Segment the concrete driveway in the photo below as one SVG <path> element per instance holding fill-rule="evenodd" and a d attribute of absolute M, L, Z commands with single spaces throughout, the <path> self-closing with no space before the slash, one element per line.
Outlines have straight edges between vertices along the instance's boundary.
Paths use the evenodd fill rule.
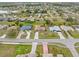
<path fill-rule="evenodd" d="M 44 54 L 48 54 L 48 47 L 47 42 L 43 42 L 43 52 Z"/>
<path fill-rule="evenodd" d="M 62 39 L 66 39 L 61 32 L 57 32 L 61 40 Z"/>
<path fill-rule="evenodd" d="M 20 31 L 16 39 L 20 39 L 22 34 L 24 34 L 24 32 L 22 31 Z"/>
<path fill-rule="evenodd" d="M 39 34 L 40 33 L 36 32 L 35 33 L 34 39 L 39 39 Z"/>
<path fill-rule="evenodd" d="M 31 31 L 26 31 L 27 33 L 26 39 L 30 39 L 30 37 Z"/>
<path fill-rule="evenodd" d="M 4 35 L 0 37 L 1 38 L 5 38 L 7 35 L 5 33 Z"/>

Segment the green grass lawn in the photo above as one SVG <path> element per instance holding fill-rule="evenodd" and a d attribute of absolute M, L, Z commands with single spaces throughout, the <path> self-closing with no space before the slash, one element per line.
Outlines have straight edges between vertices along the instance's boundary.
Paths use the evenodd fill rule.
<path fill-rule="evenodd" d="M 16 55 L 25 54 L 27 54 L 31 52 L 31 50 L 32 46 L 30 45 L 16 45 Z"/>
<path fill-rule="evenodd" d="M 32 39 L 34 39 L 35 33 L 32 29 L 30 37 Z"/>
<path fill-rule="evenodd" d="M 77 31 L 68 31 L 71 36 L 75 38 L 79 38 L 79 32 Z"/>
<path fill-rule="evenodd" d="M 79 42 L 78 41 L 75 45 L 75 46 L 79 46 Z"/>
<path fill-rule="evenodd" d="M 75 47 L 75 48 L 79 54 L 79 47 Z M 75 44 L 75 46 L 79 46 L 79 42 Z"/>
<path fill-rule="evenodd" d="M 15 55 L 15 47 L 17 46 L 13 45 L 4 44 L 0 44 L 0 57 L 14 57 Z"/>
<path fill-rule="evenodd" d="M 43 52 L 43 48 L 42 45 L 38 45 L 36 49 L 37 58 L 38 57 L 42 57 Z"/>
<path fill-rule="evenodd" d="M 78 47 L 74 49 L 78 50 L 77 51 L 79 55 L 79 47 Z"/>
<path fill-rule="evenodd" d="M 14 24 L 14 22 L 2 21 L 0 21 L 1 26 L 2 25 L 5 25 Z"/>
<path fill-rule="evenodd" d="M 4 35 L 5 33 L 6 35 L 6 30 L 4 29 L 0 29 L 0 36 Z"/>
<path fill-rule="evenodd" d="M 56 45 L 48 45 L 49 54 L 50 53 L 54 54 L 52 55 L 56 57 L 58 53 L 59 54 L 63 54 L 64 57 L 72 57 L 72 55 L 69 49 L 67 48 L 60 47 Z"/>
<path fill-rule="evenodd" d="M 39 32 L 39 38 L 42 39 L 55 39 L 59 38 L 58 34 L 53 32 L 48 31 L 44 31 L 42 32 L 43 31 Z"/>

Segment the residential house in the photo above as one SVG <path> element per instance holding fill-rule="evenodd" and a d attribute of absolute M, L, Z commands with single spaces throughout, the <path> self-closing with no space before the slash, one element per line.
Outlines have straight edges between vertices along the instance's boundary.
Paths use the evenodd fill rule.
<path fill-rule="evenodd" d="M 59 26 L 52 26 L 48 28 L 50 29 L 49 30 L 53 32 L 61 32 L 61 30 Z"/>
<path fill-rule="evenodd" d="M 19 29 L 22 30 L 31 30 L 32 28 L 32 26 L 30 25 L 26 26 L 23 26 Z"/>
<path fill-rule="evenodd" d="M 47 29 L 43 26 L 36 25 L 35 28 L 36 31 L 45 31 Z"/>

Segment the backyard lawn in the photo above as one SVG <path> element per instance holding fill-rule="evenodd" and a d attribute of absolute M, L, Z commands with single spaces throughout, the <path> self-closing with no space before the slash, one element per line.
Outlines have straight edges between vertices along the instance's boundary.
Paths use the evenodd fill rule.
<path fill-rule="evenodd" d="M 72 55 L 68 48 L 60 47 L 56 45 L 48 45 L 49 54 L 50 53 L 54 54 L 52 55 L 56 57 L 58 53 L 59 54 L 63 54 L 64 57 L 72 57 Z"/>
<path fill-rule="evenodd" d="M 59 38 L 58 34 L 53 32 L 48 31 L 44 31 L 42 32 L 43 31 L 39 32 L 39 38 L 42 39 L 55 39 Z"/>
<path fill-rule="evenodd" d="M 71 36 L 75 38 L 79 38 L 79 32 L 77 31 L 68 31 Z"/>

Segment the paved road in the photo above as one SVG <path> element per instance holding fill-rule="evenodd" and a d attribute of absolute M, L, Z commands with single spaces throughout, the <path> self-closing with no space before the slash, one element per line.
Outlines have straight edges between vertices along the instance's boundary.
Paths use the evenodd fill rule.
<path fill-rule="evenodd" d="M 72 39 L 74 40 L 70 39 L 64 39 L 66 40 L 62 39 L 64 40 L 58 39 L 41 39 L 37 40 L 29 39 L 30 40 L 22 39 L 10 39 L 0 38 L 0 42 L 7 42 L 20 43 L 26 43 L 39 42 L 39 43 L 42 42 L 40 43 L 45 42 L 52 43 L 56 42 L 64 44 L 70 43 L 75 44 L 77 42 L 79 42 L 79 39 Z"/>
<path fill-rule="evenodd" d="M 41 39 L 37 40 L 29 39 L 31 40 L 21 39 L 0 39 L 0 42 L 8 42 L 12 43 L 10 42 L 15 43 L 28 43 L 37 42 L 41 43 L 39 42 L 43 43 L 44 42 L 53 43 L 57 42 L 55 43 L 61 43 L 66 45 L 70 50 L 71 52 L 72 50 L 71 54 L 72 52 L 73 56 L 79 57 L 79 55 L 76 51 L 74 47 L 74 44 L 77 42 L 79 42 L 79 39 L 72 39 L 74 40 L 70 39 L 64 39 L 66 40 L 62 39 L 64 40 L 56 39 Z"/>

